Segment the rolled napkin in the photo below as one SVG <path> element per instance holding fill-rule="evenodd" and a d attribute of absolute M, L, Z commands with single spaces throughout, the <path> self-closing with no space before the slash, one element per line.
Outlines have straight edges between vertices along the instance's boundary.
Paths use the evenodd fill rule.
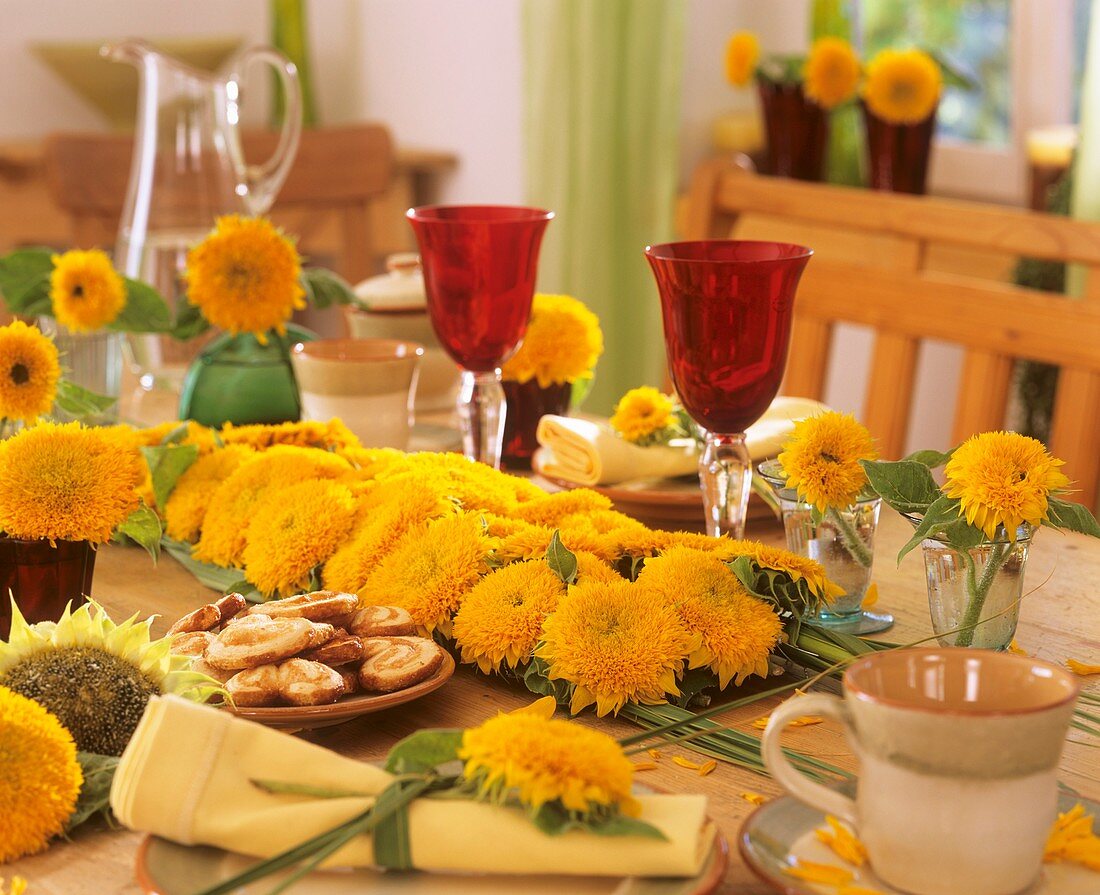
<path fill-rule="evenodd" d="M 638 446 L 618 436 L 607 421 L 547 415 L 541 418 L 535 435 L 541 447 L 535 458 L 535 468 L 541 475 L 586 486 L 609 485 L 633 479 L 674 477 L 694 473 L 698 466 L 698 453 L 694 440 L 678 439 L 667 445 Z M 778 396 L 760 419 L 747 430 L 746 437 L 750 457 L 755 461 L 774 456 L 793 430 L 795 421 L 828 409 L 826 405 L 812 399 Z"/>
<path fill-rule="evenodd" d="M 257 857 L 269 857 L 335 827 L 366 810 L 374 798 L 322 798 L 266 792 L 249 782 L 256 779 L 376 794 L 392 781 L 391 775 L 377 767 L 345 757 L 295 737 L 177 697 L 152 698 L 118 766 L 111 792 L 111 807 L 122 825 L 186 845 L 203 844 Z M 608 837 L 575 830 L 554 837 L 540 832 L 521 809 L 464 800 L 417 799 L 407 808 L 412 865 L 421 870 L 522 874 L 564 874 L 614 876 L 694 876 L 700 871 L 716 832 L 706 817 L 706 797 L 701 795 L 641 795 L 642 819 L 663 831 L 668 841 L 642 837 Z M 372 838 L 364 834 L 337 852 L 327 866 L 373 866 Z"/>

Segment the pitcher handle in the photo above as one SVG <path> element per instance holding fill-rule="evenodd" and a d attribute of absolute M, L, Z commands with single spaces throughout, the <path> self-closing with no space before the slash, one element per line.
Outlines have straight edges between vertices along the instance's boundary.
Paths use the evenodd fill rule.
<path fill-rule="evenodd" d="M 249 64 L 255 61 L 267 63 L 275 70 L 283 87 L 285 100 L 282 128 L 277 146 L 270 158 L 258 165 L 245 163 L 243 175 L 247 192 L 247 204 L 252 215 L 263 215 L 269 210 L 285 180 L 295 158 L 302 130 L 302 102 L 301 89 L 296 66 L 282 54 L 270 47 L 256 46 L 247 49 L 237 56 L 227 76 L 227 82 L 237 85 L 236 97 L 230 95 L 229 102 L 239 102 L 239 87 L 243 73 Z"/>
<path fill-rule="evenodd" d="M 853 826 L 857 826 L 857 812 L 854 800 L 808 778 L 793 767 L 784 752 L 780 743 L 780 736 L 787 725 L 798 717 L 809 714 L 819 714 L 837 719 L 844 725 L 846 733 L 851 738 L 850 721 L 842 700 L 828 694 L 809 694 L 788 699 L 773 711 L 762 738 L 762 755 L 768 771 L 783 788 L 800 801 L 847 822 Z"/>

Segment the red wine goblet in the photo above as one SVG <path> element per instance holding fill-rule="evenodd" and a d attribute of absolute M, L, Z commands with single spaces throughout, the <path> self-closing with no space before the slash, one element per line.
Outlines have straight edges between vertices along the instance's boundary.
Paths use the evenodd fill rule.
<path fill-rule="evenodd" d="M 685 410 L 707 433 L 699 468 L 708 534 L 742 537 L 751 483 L 751 466 L 744 431 L 764 413 L 778 392 L 789 347 L 793 303 L 798 282 L 813 250 L 788 243 L 734 240 L 707 240 L 650 245 L 645 250 L 659 289 L 670 376 Z"/>
<path fill-rule="evenodd" d="M 537 208 L 471 205 L 467 206 L 427 206 L 409 209 L 407 216 L 418 240 L 430 321 L 445 351 L 464 369 L 456 408 L 462 425 L 465 456 L 499 468 L 506 408 L 499 367 L 520 345 L 526 329 L 534 293 L 538 254 L 542 237 L 553 212 Z"/>

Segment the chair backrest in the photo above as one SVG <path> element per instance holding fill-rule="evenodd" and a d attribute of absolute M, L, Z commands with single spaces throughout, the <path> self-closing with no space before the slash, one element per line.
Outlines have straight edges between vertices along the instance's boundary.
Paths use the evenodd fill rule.
<path fill-rule="evenodd" d="M 1015 361 L 1024 358 L 1060 367 L 1049 446 L 1078 484 L 1077 499 L 1094 506 L 1100 483 L 1100 224 L 987 204 L 885 193 L 760 176 L 743 171 L 726 160 L 710 160 L 698 167 L 680 217 L 684 238 L 770 238 L 809 244 L 816 250 L 799 290 L 784 392 L 821 399 L 835 325 L 855 323 L 874 330 L 874 345 L 862 417 L 875 436 L 884 457 L 897 458 L 904 450 L 912 406 L 919 344 L 925 339 L 959 344 L 965 351 L 952 432 L 956 443 L 974 433 L 1005 427 Z M 1004 273 L 1014 258 L 1023 256 L 1085 265 L 1085 295 L 1078 301 L 988 278 Z"/>
<path fill-rule="evenodd" d="M 386 193 L 394 179 L 395 151 L 387 128 L 374 123 L 303 131 L 297 156 L 270 216 L 298 239 L 303 255 L 323 259 L 352 283 L 377 272 L 380 262 L 370 243 L 372 204 Z M 114 243 L 128 183 L 133 137 L 126 135 L 75 134 L 61 133 L 48 137 L 45 148 L 47 177 L 56 203 L 71 216 L 73 244 L 83 247 L 108 246 Z M 259 132 L 244 135 L 245 157 L 258 160 L 271 156 L 277 138 L 275 134 Z"/>

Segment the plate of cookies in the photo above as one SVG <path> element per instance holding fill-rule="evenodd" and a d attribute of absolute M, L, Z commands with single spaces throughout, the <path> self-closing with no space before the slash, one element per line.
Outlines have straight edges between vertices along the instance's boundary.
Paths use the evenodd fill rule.
<path fill-rule="evenodd" d="M 174 653 L 192 658 L 192 669 L 219 680 L 231 697 L 224 708 L 239 716 L 281 729 L 304 729 L 326 727 L 420 698 L 442 686 L 455 671 L 454 659 L 438 643 L 416 634 L 416 626 L 406 609 L 389 606 L 360 606 L 356 595 L 321 591 L 250 605 L 240 594 L 229 594 L 182 617 L 169 628 Z"/>

